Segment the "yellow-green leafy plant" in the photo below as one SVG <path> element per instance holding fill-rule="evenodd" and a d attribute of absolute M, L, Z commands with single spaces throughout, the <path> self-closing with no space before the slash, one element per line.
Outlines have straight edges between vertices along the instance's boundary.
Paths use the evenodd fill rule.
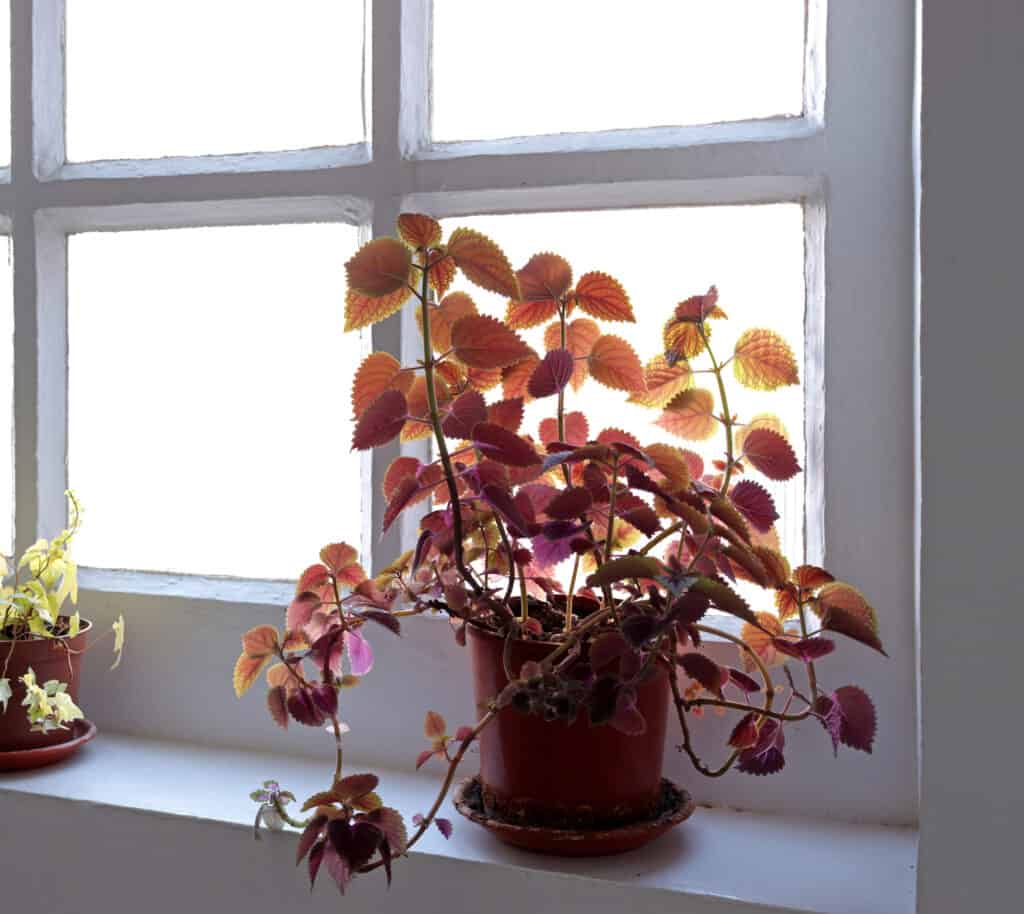
<path fill-rule="evenodd" d="M 65 649 L 70 651 L 65 639 L 77 638 L 83 623 L 76 607 L 69 615 L 66 604 L 76 605 L 78 596 L 77 567 L 70 554 L 71 543 L 81 524 L 81 509 L 76 497 L 69 490 L 69 524 L 52 540 L 40 539 L 27 548 L 12 572 L 4 565 L 4 585 L 0 591 L 0 713 L 8 713 L 8 704 L 15 692 L 6 673 L 19 644 L 38 639 L 63 639 Z M 40 732 L 62 729 L 84 716 L 67 691 L 66 683 L 51 679 L 40 685 L 30 667 L 18 680 L 25 694 L 21 703 L 33 731 Z M 124 643 L 125 622 L 122 614 L 111 626 L 115 657 L 112 669 L 119 665 Z"/>
<path fill-rule="evenodd" d="M 699 773 L 715 778 L 732 769 L 761 777 L 785 767 L 785 728 L 808 718 L 821 724 L 832 745 L 871 752 L 877 727 L 874 704 L 856 684 L 824 688 L 818 667 L 836 648 L 836 635 L 883 653 L 875 611 L 862 593 L 818 566 L 792 565 L 781 553 L 774 496 L 756 477 L 782 483 L 801 470 L 781 420 L 771 414 L 741 417 L 730 408 L 728 381 L 765 392 L 799 383 L 798 364 L 788 343 L 770 328 L 743 331 L 728 355 L 713 350 L 713 326 L 728 317 L 715 287 L 671 305 L 647 362 L 603 324 L 635 321 L 631 300 L 621 284 L 600 270 L 579 274 L 559 255 L 540 252 L 515 271 L 496 242 L 469 228 L 447 234 L 430 215 L 402 214 L 394 236 L 370 240 L 347 264 L 346 329 L 358 331 L 412 303 L 423 340 L 416 362 L 405 366 L 385 351 L 369 354 L 355 373 L 352 401 L 357 451 L 430 436 L 437 459 L 398 456 L 383 475 L 384 530 L 412 505 L 425 505 L 416 545 L 371 579 L 351 545 L 331 543 L 300 576 L 281 629 L 265 624 L 247 631 L 233 673 L 239 697 L 266 671 L 268 709 L 275 723 L 326 727 L 334 736 L 337 757 L 328 787 L 304 800 L 301 819 L 284 809 L 295 798 L 272 780 L 256 793 L 257 822 L 287 823 L 303 830 L 297 850 L 313 881 L 322 866 L 343 891 L 354 875 L 382 867 L 390 880 L 392 859 L 407 852 L 433 823 L 447 836 L 452 823 L 437 816 L 460 761 L 485 727 L 506 709 L 569 723 L 584 715 L 590 724 L 638 735 L 647 727 L 636 701 L 638 685 L 658 667 L 668 670 L 683 752 Z M 383 802 L 375 774 L 343 771 L 343 695 L 372 669 L 373 655 L 364 632 L 374 624 L 398 635 L 406 617 L 446 611 L 460 644 L 469 623 L 514 639 L 533 639 L 553 644 L 546 658 L 506 672 L 509 684 L 480 710 L 479 719 L 450 733 L 442 715 L 428 711 L 417 767 L 437 759 L 444 767 L 441 789 L 429 809 L 409 820 Z M 569 396 L 591 378 L 652 416 L 651 439 L 643 441 L 567 407 Z M 738 715 L 718 763 L 708 763 L 694 748 L 690 720 L 709 708 Z M 468 293 L 450 289 L 457 275 L 508 300 L 504 316 L 482 314 Z M 708 635 L 734 643 L 741 661 L 734 666 L 719 664 L 698 649 Z M 675 441 L 705 441 L 722 434 L 722 447 L 711 463 Z M 551 402 L 552 412 L 534 428 L 523 428 L 525 402 Z M 734 586 L 738 578 L 765 590 L 765 606 L 754 610 Z M 739 636 L 709 623 L 712 609 L 742 621 Z M 519 331 L 543 327 L 543 352 L 530 346 Z"/>

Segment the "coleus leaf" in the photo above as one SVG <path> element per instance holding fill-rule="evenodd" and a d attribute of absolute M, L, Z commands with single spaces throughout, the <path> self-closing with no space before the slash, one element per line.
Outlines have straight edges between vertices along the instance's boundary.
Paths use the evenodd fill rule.
<path fill-rule="evenodd" d="M 283 729 L 287 729 L 288 723 L 288 714 L 286 706 L 286 700 L 287 694 L 284 686 L 279 685 L 270 688 L 268 691 L 267 700 L 268 709 L 271 717 L 276 724 Z"/>
<path fill-rule="evenodd" d="M 399 456 L 393 460 L 386 470 L 382 484 L 382 490 L 386 500 L 390 500 L 400 483 L 405 479 L 411 477 L 416 479 L 423 465 L 418 459 L 408 456 Z"/>
<path fill-rule="evenodd" d="M 441 225 L 433 218 L 427 215 L 415 213 L 403 213 L 398 216 L 397 226 L 400 237 L 409 245 L 414 248 L 428 248 L 435 247 L 440 244 L 442 235 Z"/>
<path fill-rule="evenodd" d="M 365 609 L 359 615 L 387 629 L 396 635 L 401 635 L 401 630 L 400 620 L 392 613 L 384 610 L 374 609 Z"/>
<path fill-rule="evenodd" d="M 353 380 L 352 396 L 353 415 L 357 419 L 381 393 L 395 386 L 400 389 L 395 383 L 401 375 L 401 365 L 395 357 L 386 352 L 379 351 L 369 354 L 360 365 Z M 411 385 L 412 374 L 405 375 Z"/>
<path fill-rule="evenodd" d="M 753 466 L 768 478 L 777 481 L 786 481 L 801 471 L 794 452 L 787 440 L 777 432 L 767 428 L 756 428 L 748 432 L 744 440 L 744 456 Z"/>
<path fill-rule="evenodd" d="M 735 506 L 755 529 L 763 533 L 767 532 L 779 517 L 772 497 L 765 488 L 758 483 L 751 480 L 742 480 L 735 485 L 729 493 L 729 497 Z"/>
<path fill-rule="evenodd" d="M 727 316 L 718 305 L 718 292 L 717 287 L 711 286 L 706 294 L 691 296 L 677 305 L 674 311 L 675 318 L 680 321 L 699 323 L 709 319 L 723 319 Z"/>
<path fill-rule="evenodd" d="M 655 469 L 664 476 L 663 489 L 670 493 L 688 488 L 691 480 L 690 465 L 684 450 L 667 444 L 655 443 L 644 447 L 643 451 L 654 463 Z"/>
<path fill-rule="evenodd" d="M 534 370 L 529 380 L 527 388 L 529 395 L 537 399 L 551 396 L 564 389 L 572 375 L 574 363 L 571 353 L 563 349 L 555 349 L 548 352 Z"/>
<path fill-rule="evenodd" d="M 588 358 L 596 341 L 601 335 L 601 331 L 597 323 L 587 318 L 579 318 L 566 325 L 566 336 L 565 347 L 562 346 L 560 325 L 557 321 L 546 328 L 544 338 L 545 350 L 568 348 L 574 359 L 573 375 L 570 382 L 573 390 L 579 390 L 585 381 L 588 374 Z"/>
<path fill-rule="evenodd" d="M 705 655 L 694 652 L 689 652 L 678 658 L 678 662 L 688 676 L 696 681 L 709 692 L 721 698 L 725 676 L 721 667 Z"/>
<path fill-rule="evenodd" d="M 469 390 L 459 396 L 450 404 L 448 416 L 444 420 L 442 424 L 442 430 L 447 437 L 458 439 L 468 439 L 472 437 L 473 431 L 477 424 L 488 420 L 488 410 L 487 405 L 482 394 L 474 390 Z"/>
<path fill-rule="evenodd" d="M 477 424 L 474 430 L 473 440 L 474 444 L 484 456 L 510 466 L 525 467 L 541 464 L 541 458 L 529 442 L 506 429 L 488 422 Z"/>
<path fill-rule="evenodd" d="M 590 372 L 598 382 L 612 389 L 628 391 L 641 391 L 645 389 L 646 383 L 643 368 L 635 352 L 628 342 L 618 336 L 607 334 L 598 338 L 591 350 L 589 358 Z"/>
<path fill-rule="evenodd" d="M 816 590 L 824 585 L 832 583 L 835 579 L 829 572 L 817 566 L 804 564 L 793 570 L 793 580 L 802 588 L 810 590 Z"/>
<path fill-rule="evenodd" d="M 498 486 L 484 485 L 481 490 L 481 494 L 487 502 L 499 512 L 509 524 L 513 535 L 523 537 L 529 536 L 530 532 L 529 522 L 523 515 L 509 491 Z"/>
<path fill-rule="evenodd" d="M 300 864 L 310 851 L 320 836 L 327 821 L 327 817 L 323 815 L 317 815 L 312 818 L 301 834 L 298 842 L 296 856 L 296 865 Z M 305 811 L 307 807 L 305 805 L 302 810 Z"/>
<path fill-rule="evenodd" d="M 594 270 L 583 275 L 578 280 L 575 291 L 575 300 L 582 310 L 593 317 L 603 320 L 630 322 L 635 320 L 629 297 L 619 282 L 607 274 Z"/>
<path fill-rule="evenodd" d="M 716 496 L 710 502 L 708 506 L 710 513 L 720 519 L 746 543 L 750 543 L 750 534 L 743 516 L 726 496 Z"/>
<path fill-rule="evenodd" d="M 407 405 L 405 396 L 397 390 L 388 390 L 377 397 L 360 418 L 354 431 L 352 448 L 356 450 L 365 450 L 385 444 L 399 435 L 405 422 L 407 413 Z"/>
<path fill-rule="evenodd" d="M 578 517 L 590 508 L 593 502 L 593 497 L 587 489 L 582 487 L 569 487 L 559 493 L 549 501 L 544 510 L 550 518 L 567 520 L 573 518 Z"/>
<path fill-rule="evenodd" d="M 773 719 L 765 719 L 760 726 L 756 744 L 740 753 L 737 766 L 739 771 L 758 776 L 762 776 L 778 772 L 785 766 L 783 751 L 785 743 L 783 730 L 779 722 Z"/>
<path fill-rule="evenodd" d="M 509 302 L 505 321 L 512 329 L 524 329 L 536 326 L 553 317 L 557 312 L 562 298 L 572 282 L 571 266 L 561 257 L 551 253 L 541 253 L 533 256 L 516 274 L 519 281 L 521 299 Z"/>
<path fill-rule="evenodd" d="M 776 638 L 772 640 L 777 651 L 804 662 L 813 662 L 833 652 L 835 645 L 830 639 L 822 637 L 811 637 L 793 641 L 783 638 Z"/>
<path fill-rule="evenodd" d="M 574 411 L 564 415 L 564 439 L 559 438 L 557 422 L 557 418 L 549 417 L 542 420 L 539 427 L 539 436 L 542 443 L 546 445 L 561 440 L 570 445 L 580 447 L 586 443 L 589 430 L 587 421 L 582 412 Z"/>
<path fill-rule="evenodd" d="M 644 367 L 646 390 L 632 393 L 628 401 L 649 408 L 661 409 L 668 405 L 674 398 L 692 385 L 693 375 L 688 362 L 680 361 L 670 366 L 663 355 L 657 355 Z"/>
<path fill-rule="evenodd" d="M 635 691 L 629 687 L 620 689 L 616 698 L 615 711 L 608 723 L 612 728 L 627 735 L 636 736 L 646 732 L 646 721 L 638 707 Z"/>
<path fill-rule="evenodd" d="M 451 328 L 451 341 L 456 357 L 467 366 L 488 369 L 504 368 L 515 364 L 531 355 L 531 350 L 516 333 L 495 318 L 486 315 L 470 314 L 457 320 Z"/>
<path fill-rule="evenodd" d="M 587 585 L 591 587 L 598 587 L 629 578 L 655 578 L 664 572 L 664 567 L 660 561 L 652 556 L 634 555 L 629 555 L 616 558 L 604 563 L 596 572 L 587 578 Z"/>
<path fill-rule="evenodd" d="M 386 532 L 405 508 L 412 503 L 420 487 L 415 477 L 405 477 L 398 485 L 387 505 L 383 519 L 382 532 Z"/>
<path fill-rule="evenodd" d="M 770 391 L 780 387 L 799 383 L 799 373 L 795 357 L 787 342 L 778 334 L 770 330 L 754 328 L 746 330 L 737 341 L 734 352 L 733 365 L 735 376 L 740 383 L 751 389 Z"/>
<path fill-rule="evenodd" d="M 635 527 L 647 536 L 652 536 L 661 529 L 661 523 L 655 511 L 648 505 L 642 504 L 620 512 L 619 516 L 626 522 Z"/>
<path fill-rule="evenodd" d="M 858 641 L 886 655 L 878 634 L 877 615 L 862 593 L 851 585 L 842 582 L 834 581 L 823 586 L 819 592 L 818 599 L 822 614 L 822 629 L 833 631 Z"/>
<path fill-rule="evenodd" d="M 503 396 L 507 399 L 522 399 L 524 403 L 529 402 L 533 399 L 528 392 L 528 385 L 534 371 L 540 363 L 540 359 L 530 350 L 528 355 L 514 364 L 503 369 L 501 377 L 502 381 Z"/>
<path fill-rule="evenodd" d="M 501 248 L 494 242 L 476 230 L 458 227 L 451 233 L 447 245 L 447 251 L 466 278 L 480 287 L 512 299 L 517 299 L 521 297 L 517 278 Z"/>
<path fill-rule="evenodd" d="M 663 341 L 666 359 L 669 364 L 674 364 L 681 359 L 693 359 L 700 355 L 705 347 L 704 339 L 697 324 L 690 321 L 681 320 L 672 315 L 666 323 L 663 330 Z M 709 337 L 712 329 L 705 324 L 704 329 L 704 336 Z"/>
<path fill-rule="evenodd" d="M 788 441 L 789 435 L 785 425 L 777 415 L 768 413 L 762 413 L 754 416 L 745 423 L 735 428 L 734 435 L 734 445 L 737 452 L 742 453 L 747 434 L 757 428 L 766 428 L 779 434 Z"/>
<path fill-rule="evenodd" d="M 839 742 L 870 755 L 877 728 L 877 716 L 874 705 L 870 698 L 863 690 L 856 686 L 849 685 L 838 689 L 830 695 L 821 695 L 816 702 L 814 710 L 832 738 L 834 750 L 837 754 Z"/>
<path fill-rule="evenodd" d="M 434 290 L 438 297 L 444 296 L 454 279 L 457 269 L 455 262 L 452 258 L 443 252 L 432 252 L 429 261 L 427 272 L 429 285 Z"/>
<path fill-rule="evenodd" d="M 752 625 L 757 625 L 759 621 L 744 599 L 724 583 L 707 577 L 700 577 L 692 584 L 692 589 L 697 592 L 706 595 L 717 608 L 744 620 Z"/>
<path fill-rule="evenodd" d="M 348 286 L 362 295 L 372 298 L 387 296 L 406 285 L 410 274 L 411 258 L 409 249 L 396 238 L 382 237 L 373 240 L 362 246 L 345 265 Z"/>
<path fill-rule="evenodd" d="M 761 691 L 761 685 L 746 673 L 735 668 L 729 667 L 727 671 L 729 675 L 729 684 L 734 685 L 747 695 Z"/>
<path fill-rule="evenodd" d="M 367 575 L 358 561 L 358 553 L 356 549 L 347 543 L 334 543 L 321 548 L 320 557 L 321 561 L 335 576 L 340 584 L 354 587 L 366 579 Z"/>
<path fill-rule="evenodd" d="M 470 296 L 463 292 L 454 292 L 444 297 L 438 306 L 428 308 L 428 316 L 432 348 L 436 353 L 445 353 L 452 348 L 451 330 L 455 323 L 462 318 L 477 313 L 477 306 Z M 420 312 L 417 312 L 418 322 L 421 321 Z"/>
<path fill-rule="evenodd" d="M 702 388 L 693 388 L 684 391 L 676 396 L 667 406 L 656 421 L 655 424 L 680 438 L 698 441 L 705 440 L 712 436 L 716 429 L 716 420 L 714 414 L 714 398 L 709 390 Z"/>
<path fill-rule="evenodd" d="M 734 748 L 743 750 L 756 746 L 758 740 L 757 715 L 753 712 L 749 712 L 736 724 L 728 740 L 728 745 Z"/>
<path fill-rule="evenodd" d="M 385 319 L 400 310 L 411 294 L 403 285 L 388 295 L 377 297 L 366 296 L 352 288 L 347 289 L 345 297 L 345 332 L 356 330 Z"/>
<path fill-rule="evenodd" d="M 522 424 L 524 412 L 524 403 L 523 398 L 517 397 L 512 399 L 501 400 L 488 406 L 486 421 L 507 429 L 512 432 L 517 432 Z"/>
<path fill-rule="evenodd" d="M 441 817 L 436 817 L 433 822 L 446 840 L 450 839 L 453 832 L 453 824 L 449 819 Z"/>

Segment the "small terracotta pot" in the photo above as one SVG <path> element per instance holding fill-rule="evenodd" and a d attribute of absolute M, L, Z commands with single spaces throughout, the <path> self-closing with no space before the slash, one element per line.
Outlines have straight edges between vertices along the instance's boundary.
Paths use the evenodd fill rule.
<path fill-rule="evenodd" d="M 40 685 L 52 679 L 67 683 L 67 692 L 77 705 L 81 667 L 81 652 L 85 650 L 91 623 L 83 620 L 78 634 L 73 638 L 61 637 L 50 639 L 36 637 L 30 640 L 13 642 L 13 652 L 6 666 L 6 676 L 10 681 L 13 697 L 9 700 L 6 713 L 0 713 L 0 752 L 19 751 L 50 746 L 66 742 L 74 737 L 73 728 L 45 733 L 32 732 L 21 702 L 25 695 L 25 689 L 19 678 L 31 667 Z M 0 639 L 0 672 L 8 657 L 12 644 L 9 640 Z"/>
<path fill-rule="evenodd" d="M 553 722 L 506 707 L 480 734 L 480 781 L 485 812 L 508 822 L 555 827 L 613 827 L 656 815 L 662 789 L 662 764 L 670 696 L 668 674 L 661 669 L 638 687 L 637 705 L 647 724 L 644 734 L 627 735 L 607 725 L 592 727 L 583 709 L 573 723 Z M 468 629 L 474 675 L 475 697 L 478 709 L 498 695 L 507 683 L 503 663 L 504 637 L 471 625 Z M 511 647 L 511 669 L 514 675 L 526 660 L 541 661 L 557 645 L 547 642 L 517 641 Z"/>

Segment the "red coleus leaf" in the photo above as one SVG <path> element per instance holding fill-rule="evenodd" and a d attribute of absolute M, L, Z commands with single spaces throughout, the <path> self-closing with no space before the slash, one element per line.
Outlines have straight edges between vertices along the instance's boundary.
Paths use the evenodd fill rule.
<path fill-rule="evenodd" d="M 829 695 L 821 695 L 815 704 L 815 711 L 822 723 L 833 739 L 834 752 L 838 752 L 838 746 L 840 742 L 850 747 L 871 754 L 877 727 L 877 717 L 874 705 L 869 696 L 859 687 L 850 685 L 842 687 Z"/>
<path fill-rule="evenodd" d="M 321 601 L 318 595 L 314 592 L 306 591 L 296 596 L 289 605 L 286 611 L 286 624 L 288 631 L 301 631 L 310 621 L 314 611 L 320 607 Z"/>
<path fill-rule="evenodd" d="M 412 374 L 401 372 L 401 365 L 395 357 L 385 352 L 374 352 L 367 356 L 360 365 L 353 380 L 352 395 L 353 417 L 358 418 L 381 393 L 393 387 L 406 393 L 412 381 Z"/>
<path fill-rule="evenodd" d="M 323 724 L 326 718 L 323 712 L 314 700 L 311 689 L 305 688 L 299 688 L 289 695 L 286 702 L 289 713 L 298 723 L 308 726 L 319 726 Z"/>
<path fill-rule="evenodd" d="M 753 466 L 768 478 L 777 481 L 786 481 L 801 471 L 794 452 L 788 441 L 776 431 L 766 428 L 753 428 L 744 438 L 744 456 Z"/>
<path fill-rule="evenodd" d="M 601 335 L 600 329 L 596 322 L 587 318 L 579 318 L 566 325 L 566 338 L 564 348 L 562 342 L 560 322 L 551 323 L 545 330 L 544 343 L 546 350 L 565 348 L 570 351 L 574 359 L 574 367 L 571 385 L 574 390 L 579 390 L 585 381 L 588 374 L 587 358 L 590 354 L 594 344 Z"/>
<path fill-rule="evenodd" d="M 568 263 L 556 254 L 542 253 L 533 256 L 524 267 L 517 272 L 520 288 L 520 300 L 509 302 L 506 321 L 513 329 L 522 329 L 537 326 L 557 314 L 560 300 L 572 283 L 572 271 Z"/>
<path fill-rule="evenodd" d="M 748 674 L 735 668 L 729 667 L 727 670 L 729 677 L 729 684 L 734 685 L 747 695 L 761 691 L 761 685 Z"/>
<path fill-rule="evenodd" d="M 334 819 L 328 823 L 327 829 L 329 840 L 339 855 L 347 861 L 350 873 L 353 873 L 369 861 L 378 850 L 384 839 L 384 833 L 380 828 L 364 819 L 350 823 L 340 819 Z"/>
<path fill-rule="evenodd" d="M 564 389 L 572 376 L 574 363 L 571 353 L 563 349 L 555 349 L 548 352 L 534 370 L 529 380 L 527 389 L 530 396 L 538 399 L 553 395 Z"/>
<path fill-rule="evenodd" d="M 507 259 L 498 245 L 475 229 L 457 228 L 450 235 L 447 246 L 448 253 L 469 280 L 480 287 L 512 299 L 520 299 L 520 293 L 518 280 Z"/>
<path fill-rule="evenodd" d="M 822 615 L 822 629 L 836 632 L 858 641 L 885 655 L 878 633 L 878 626 L 876 612 L 859 591 L 851 585 L 836 581 L 827 584 L 821 588 L 818 596 Z"/>
<path fill-rule="evenodd" d="M 802 565 L 793 570 L 793 580 L 802 588 L 810 590 L 815 590 L 836 580 L 831 574 L 824 569 L 811 565 Z"/>
<path fill-rule="evenodd" d="M 446 722 L 443 716 L 437 712 L 433 711 L 428 711 L 425 716 L 423 730 L 425 738 L 432 743 L 436 743 L 444 738 L 447 732 L 447 727 Z"/>
<path fill-rule="evenodd" d="M 321 562 L 335 575 L 339 584 L 354 587 L 366 579 L 367 575 L 358 561 L 358 551 L 347 543 L 335 543 L 323 547 L 320 553 Z"/>
<path fill-rule="evenodd" d="M 729 738 L 728 745 L 734 748 L 743 750 L 754 747 L 758 742 L 757 716 L 753 711 L 745 715 L 736 725 Z"/>
<path fill-rule="evenodd" d="M 646 382 L 642 364 L 630 344 L 620 337 L 613 335 L 602 335 L 594 344 L 591 350 L 589 360 L 590 372 L 598 382 L 610 388 L 632 392 L 646 390 Z"/>
<path fill-rule="evenodd" d="M 386 470 L 382 484 L 382 490 L 386 499 L 390 500 L 398 486 L 405 478 L 410 477 L 415 478 L 423 465 L 417 458 L 406 456 L 401 456 L 394 459 Z"/>
<path fill-rule="evenodd" d="M 374 298 L 384 297 L 406 285 L 410 272 L 411 256 L 407 247 L 395 238 L 382 237 L 371 241 L 364 245 L 345 265 L 349 287 L 362 295 Z"/>
<path fill-rule="evenodd" d="M 517 334 L 496 318 L 477 314 L 471 314 L 456 320 L 451 331 L 451 341 L 457 358 L 467 366 L 485 369 L 504 368 L 515 364 L 531 355 L 531 350 Z"/>
<path fill-rule="evenodd" d="M 385 444 L 399 435 L 405 422 L 407 411 L 406 397 L 398 390 L 388 390 L 378 396 L 362 415 L 357 423 L 353 437 L 352 449 L 365 450 Z"/>
<path fill-rule="evenodd" d="M 574 411 L 564 415 L 564 439 L 560 439 L 558 433 L 557 419 L 549 417 L 541 421 L 539 431 L 540 441 L 546 445 L 552 442 L 562 440 L 571 445 L 579 447 L 586 443 L 589 431 L 587 419 L 582 412 Z"/>
<path fill-rule="evenodd" d="M 486 421 L 504 428 L 512 432 L 517 432 L 522 424 L 524 412 L 524 402 L 522 397 L 511 398 L 488 405 Z"/>
<path fill-rule="evenodd" d="M 566 520 L 578 517 L 591 507 L 593 500 L 591 493 L 585 488 L 579 487 L 570 487 L 560 492 L 548 502 L 545 511 L 550 518 Z"/>
<path fill-rule="evenodd" d="M 705 295 L 692 296 L 677 305 L 674 314 L 676 319 L 680 321 L 698 323 L 710 318 L 725 318 L 725 313 L 717 306 L 718 296 L 718 289 L 712 285 Z"/>
<path fill-rule="evenodd" d="M 683 655 L 677 659 L 680 665 L 688 676 L 696 681 L 706 690 L 719 697 L 726 677 L 721 667 L 709 658 L 699 653 L 691 652 Z"/>
<path fill-rule="evenodd" d="M 523 515 L 508 489 L 492 485 L 484 485 L 481 490 L 481 494 L 486 501 L 502 515 L 507 522 L 513 535 L 524 537 L 529 535 L 529 522 Z"/>
<path fill-rule="evenodd" d="M 779 516 L 770 493 L 762 485 L 750 480 L 742 480 L 733 487 L 729 494 L 731 501 L 753 527 L 764 534 L 770 529 Z"/>
<path fill-rule="evenodd" d="M 593 317 L 604 320 L 634 322 L 633 310 L 628 295 L 618 281 L 604 273 L 596 271 L 584 274 L 580 277 L 575 290 L 575 299 L 581 309 Z"/>
<path fill-rule="evenodd" d="M 481 422 L 487 421 L 488 417 L 487 405 L 482 394 L 475 390 L 471 390 L 464 393 L 454 400 L 450 406 L 448 415 L 442 423 L 442 430 L 447 437 L 459 439 L 468 439 L 472 437 L 473 429 Z"/>
<path fill-rule="evenodd" d="M 484 456 L 510 466 L 521 467 L 530 467 L 541 463 L 541 458 L 529 442 L 504 428 L 489 422 L 477 424 L 474 431 L 473 440 L 474 444 Z"/>
<path fill-rule="evenodd" d="M 502 370 L 501 376 L 503 395 L 506 399 L 520 398 L 529 403 L 533 399 L 528 393 L 528 384 L 531 377 L 540 360 L 532 350 L 527 357 Z"/>
<path fill-rule="evenodd" d="M 650 506 L 643 504 L 620 512 L 620 517 L 626 522 L 635 527 L 647 536 L 652 536 L 662 527 L 656 512 Z"/>
<path fill-rule="evenodd" d="M 778 652 L 805 662 L 813 662 L 833 652 L 835 645 L 830 639 L 822 637 L 810 637 L 795 642 L 784 638 L 773 638 L 773 644 Z"/>
<path fill-rule="evenodd" d="M 298 580 L 296 588 L 296 595 L 300 594 L 306 591 L 314 590 L 328 582 L 329 576 L 329 571 L 324 565 L 317 563 L 306 568 Z"/>
<path fill-rule="evenodd" d="M 271 688 L 268 691 L 267 701 L 269 713 L 276 724 L 283 729 L 287 729 L 288 723 L 288 714 L 286 706 L 287 694 L 284 686 L 279 685 Z"/>
<path fill-rule="evenodd" d="M 296 866 L 305 858 L 319 838 L 327 822 L 327 817 L 323 815 L 317 815 L 312 818 L 301 834 L 299 840 L 297 847 L 296 860 Z"/>
<path fill-rule="evenodd" d="M 761 723 L 756 744 L 740 753 L 737 767 L 739 771 L 758 776 L 762 776 L 778 772 L 785 766 L 783 751 L 785 743 L 783 731 L 779 722 L 773 719 L 766 719 Z"/>
<path fill-rule="evenodd" d="M 386 532 L 404 509 L 411 504 L 420 487 L 415 477 L 405 477 L 398 485 L 388 503 L 383 520 L 382 532 Z"/>
<path fill-rule="evenodd" d="M 477 313 L 477 306 L 471 297 L 463 292 L 453 292 L 443 298 L 439 305 L 430 307 L 428 311 L 428 316 L 432 348 L 436 353 L 444 353 L 452 348 L 451 330 L 454 324 L 463 317 Z"/>

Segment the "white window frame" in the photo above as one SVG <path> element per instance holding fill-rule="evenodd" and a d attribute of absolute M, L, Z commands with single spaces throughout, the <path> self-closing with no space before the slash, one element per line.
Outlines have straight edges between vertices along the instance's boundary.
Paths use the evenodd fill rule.
<path fill-rule="evenodd" d="M 803 202 L 807 229 L 807 555 L 863 586 L 878 606 L 891 662 L 844 646 L 828 666 L 831 683 L 861 682 L 873 693 L 880 709 L 881 733 L 874 758 L 831 758 L 813 722 L 793 734 L 788 774 L 777 779 L 729 778 L 701 784 L 671 752 L 669 774 L 686 780 L 703 801 L 896 824 L 916 822 L 913 471 L 913 212 L 911 146 L 914 4 L 911 0 L 869 0 L 848 4 L 809 0 L 804 115 L 710 126 L 530 137 L 503 141 L 432 144 L 429 136 L 430 0 L 371 0 L 370 142 L 339 148 L 277 153 L 64 164 L 63 0 L 12 0 L 12 166 L 0 187 L 0 210 L 13 232 L 15 327 L 15 539 L 17 550 L 62 526 L 67 469 L 66 237 L 75 231 L 337 220 L 363 226 L 367 234 L 391 234 L 397 213 L 411 207 L 438 215 L 669 205 Z M 281 751 L 282 745 L 258 700 L 235 705 L 225 676 L 242 630 L 258 621 L 277 621 L 291 585 L 196 576 L 84 569 L 82 611 L 101 621 L 123 608 L 134 631 L 130 652 L 115 678 L 92 674 L 86 702 L 100 726 L 158 736 Z M 417 731 L 427 700 L 453 717 L 470 712 L 463 659 L 442 624 L 409 625 L 401 643 L 375 638 L 380 672 L 350 719 L 365 758 L 407 766 L 409 734 Z M 378 538 L 384 504 L 374 496 L 364 521 L 376 566 L 398 552 L 412 533 L 409 521 Z M 399 353 L 413 343 L 414 326 L 405 314 L 372 327 L 372 348 Z M 366 459 L 365 483 L 374 494 L 398 445 L 380 449 Z M 288 733 L 293 750 L 320 753 L 320 733 Z"/>

